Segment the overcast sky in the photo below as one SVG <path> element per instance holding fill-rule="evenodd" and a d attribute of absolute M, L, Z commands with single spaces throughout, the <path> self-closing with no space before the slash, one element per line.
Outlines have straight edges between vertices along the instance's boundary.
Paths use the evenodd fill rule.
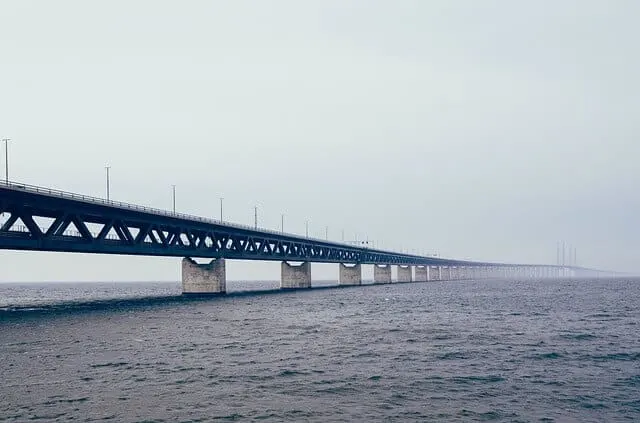
<path fill-rule="evenodd" d="M 286 230 L 303 234 L 308 218 L 312 235 L 340 239 L 343 228 L 348 239 L 367 237 L 385 248 L 416 250 L 456 258 L 555 264 L 558 240 L 577 247 L 579 265 L 639 272 L 640 106 L 639 1 L 544 0 L 538 1 L 489 0 L 179 1 L 0 1 L 0 138 L 10 137 L 10 179 L 104 197 L 106 164 L 110 165 L 112 199 L 171 209 L 171 185 L 176 183 L 178 210 L 217 218 L 222 195 L 226 218 L 241 223 L 252 223 L 254 205 L 258 205 L 260 225 L 277 229 L 284 212 Z M 0 252 L 0 281 L 65 280 L 180 280 L 179 259 L 90 256 L 53 253 Z M 279 279 L 279 263 L 229 263 L 228 279 Z M 314 265 L 313 278 L 337 278 L 337 265 Z"/>

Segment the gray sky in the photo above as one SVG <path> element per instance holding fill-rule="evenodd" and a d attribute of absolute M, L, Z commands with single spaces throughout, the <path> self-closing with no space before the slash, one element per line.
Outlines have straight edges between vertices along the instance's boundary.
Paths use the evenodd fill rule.
<path fill-rule="evenodd" d="M 640 272 L 639 186 L 640 128 L 640 59 L 638 53 L 640 2 L 575 0 L 309 1 L 15 1 L 0 1 L 0 138 L 10 137 L 11 179 L 104 197 L 105 164 L 111 165 L 111 198 L 170 209 L 172 183 L 177 185 L 179 211 L 217 218 L 220 196 L 224 196 L 225 217 L 240 223 L 252 223 L 254 203 L 258 205 L 261 226 L 279 228 L 281 212 L 286 214 L 285 230 L 302 233 L 309 218 L 312 235 L 323 236 L 327 224 L 331 239 L 339 240 L 344 228 L 348 239 L 368 237 L 386 248 L 417 250 L 457 258 L 554 264 L 558 240 L 577 246 L 579 265 Z M 1 281 L 54 280 L 179 280 L 179 259 L 85 256 L 68 254 L 0 252 Z M 228 279 L 278 279 L 278 263 L 243 263 L 228 264 Z M 314 265 L 313 278 L 337 278 L 336 265 Z"/>

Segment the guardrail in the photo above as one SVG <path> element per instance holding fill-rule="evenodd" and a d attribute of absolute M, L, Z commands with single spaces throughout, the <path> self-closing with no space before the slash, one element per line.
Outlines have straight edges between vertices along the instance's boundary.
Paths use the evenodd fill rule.
<path fill-rule="evenodd" d="M 461 260 L 438 258 L 401 253 L 391 251 L 355 246 L 348 243 L 304 236 L 259 227 L 255 227 L 214 219 L 170 211 L 144 206 L 69 192 L 61 190 L 4 180 L 0 182 L 0 186 L 8 189 L 33 193 L 74 200 L 96 205 L 103 205 L 127 210 L 144 212 L 160 216 L 176 218 L 237 229 L 263 233 L 283 237 L 289 237 L 304 242 L 312 242 L 360 251 L 364 251 L 415 259 L 439 261 L 448 266 L 452 262 L 456 262 L 460 265 L 486 265 L 509 266 L 530 266 L 563 267 L 551 265 L 515 264 L 480 262 L 476 262 Z M 27 228 L 20 228 L 20 233 Z"/>
<path fill-rule="evenodd" d="M 261 232 L 267 234 L 290 237 L 298 239 L 302 241 L 306 240 L 313 242 L 349 248 L 355 250 L 364 250 L 406 257 L 419 258 L 427 259 L 432 257 L 423 257 L 421 256 L 355 246 L 344 242 L 330 241 L 324 239 L 309 237 L 258 227 L 258 228 L 216 219 L 206 218 L 198 216 L 170 211 L 144 206 L 85 195 L 44 187 L 11 181 L 2 181 L 0 185 L 10 189 L 52 196 L 54 197 L 70 199 L 96 205 L 104 205 L 132 211 L 139 211 L 166 217 L 170 217 L 210 224 L 218 225 L 236 229 Z"/>

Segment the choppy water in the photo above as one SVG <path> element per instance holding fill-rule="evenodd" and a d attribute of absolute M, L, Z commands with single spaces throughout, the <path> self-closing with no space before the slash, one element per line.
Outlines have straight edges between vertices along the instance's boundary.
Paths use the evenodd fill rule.
<path fill-rule="evenodd" d="M 209 300 L 184 300 L 177 297 L 179 286 L 167 284 L 0 286 L 0 421 L 183 421 L 556 421 L 640 421 L 640 280 L 594 280 L 590 281 L 507 282 L 501 281 L 424 283 L 313 290 L 272 294 L 233 295 Z M 99 301 L 105 295 L 140 298 Z M 60 302 L 74 292 L 75 303 Z"/>

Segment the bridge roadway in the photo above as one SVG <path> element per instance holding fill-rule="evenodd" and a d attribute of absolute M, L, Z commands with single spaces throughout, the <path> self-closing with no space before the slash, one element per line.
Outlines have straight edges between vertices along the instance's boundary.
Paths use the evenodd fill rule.
<path fill-rule="evenodd" d="M 19 250 L 182 257 L 182 281 L 184 294 L 222 293 L 226 291 L 225 259 L 282 261 L 281 288 L 306 288 L 311 286 L 311 263 L 339 263 L 339 285 L 358 285 L 362 284 L 361 265 L 374 265 L 374 283 L 392 283 L 391 266 L 398 265 L 397 282 L 474 279 L 483 278 L 552 278 L 589 273 L 594 271 L 577 267 L 479 262 L 429 257 L 368 248 L 263 229 L 257 229 L 242 225 L 98 198 L 47 188 L 12 182 L 0 182 L 0 211 L 7 218 L 0 226 L 0 249 Z M 213 259 L 209 263 L 199 264 L 192 257 Z"/>

